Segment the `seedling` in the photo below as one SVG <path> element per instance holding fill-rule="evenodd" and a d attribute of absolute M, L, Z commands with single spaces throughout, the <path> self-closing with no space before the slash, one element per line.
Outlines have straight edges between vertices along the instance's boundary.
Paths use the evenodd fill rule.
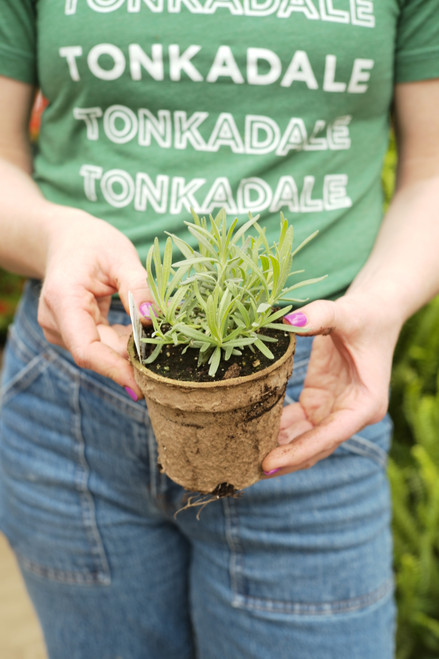
<path fill-rule="evenodd" d="M 301 287 L 321 281 L 322 277 L 289 283 L 292 278 L 302 274 L 303 270 L 292 271 L 293 258 L 317 233 L 316 231 L 293 250 L 293 230 L 281 212 L 279 240 L 271 246 L 267 242 L 265 230 L 258 222 L 259 216 L 251 216 L 239 229 L 237 218 L 228 227 L 226 213 L 223 208 L 215 217 L 209 216 L 209 221 L 192 212 L 194 222 L 186 222 L 188 230 L 196 240 L 198 250 L 174 234 L 168 234 L 162 259 L 157 237 L 148 252 L 147 261 L 148 284 L 153 298 L 154 311 L 151 315 L 153 331 L 151 336 L 142 338 L 143 342 L 156 345 L 149 357 L 143 360 L 144 364 L 153 363 L 165 345 L 181 345 L 184 351 L 190 348 L 198 350 L 198 365 L 209 363 L 209 374 L 213 379 L 221 361 L 241 353 L 242 349 L 249 346 L 251 350 L 258 350 L 270 359 L 275 359 L 268 344 L 277 341 L 275 337 L 263 333 L 265 329 L 300 332 L 300 329 L 282 323 L 282 317 L 292 309 L 292 303 L 303 303 L 307 300 L 292 297 L 292 293 Z M 173 245 L 179 250 L 184 258 L 172 263 Z"/>

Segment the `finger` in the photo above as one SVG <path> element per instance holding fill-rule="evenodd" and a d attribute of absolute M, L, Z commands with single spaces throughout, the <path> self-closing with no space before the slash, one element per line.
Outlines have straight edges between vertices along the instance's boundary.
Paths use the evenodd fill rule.
<path fill-rule="evenodd" d="M 127 388 L 139 399 L 142 395 L 135 381 L 132 368 L 127 360 L 112 347 L 102 342 L 97 326 L 91 316 L 81 308 L 71 308 L 62 314 L 63 322 L 63 329 L 62 333 L 65 346 L 71 353 L 75 362 L 79 367 L 92 370 L 111 379 L 122 387 Z M 99 328 L 101 332 L 105 332 L 108 339 L 107 328 L 102 324 Z"/>
<path fill-rule="evenodd" d="M 136 261 L 130 264 L 128 268 L 121 268 L 121 272 L 115 274 L 115 280 L 120 283 L 118 290 L 121 300 L 128 314 L 129 312 L 129 291 L 133 296 L 136 308 L 139 312 L 141 321 L 146 323 L 150 322 L 150 317 L 153 299 L 150 291 L 147 285 L 147 274 L 145 269 L 136 256 Z"/>
<path fill-rule="evenodd" d="M 298 402 L 295 402 L 285 406 L 282 411 L 280 423 L 280 429 L 282 430 L 295 423 L 297 423 L 307 418 L 306 417 L 305 411 L 302 405 Z"/>
<path fill-rule="evenodd" d="M 309 430 L 313 427 L 312 423 L 307 418 L 304 409 L 300 403 L 293 403 L 283 408 L 278 437 L 278 441 L 279 445 L 287 444 L 300 435 Z"/>
<path fill-rule="evenodd" d="M 288 324 L 296 328 L 300 334 L 308 336 L 322 334 L 324 335 L 332 333 L 337 326 L 337 307 L 334 301 L 318 300 L 303 307 L 298 311 L 287 314 L 283 319 L 284 323 Z"/>
<path fill-rule="evenodd" d="M 124 359 L 128 358 L 127 342 L 131 332 L 131 326 L 115 325 L 110 326 L 108 325 L 99 325 L 98 330 L 99 336 L 101 341 L 123 357 Z"/>
<path fill-rule="evenodd" d="M 313 429 L 313 425 L 308 419 L 304 419 L 300 421 L 297 421 L 284 429 L 280 429 L 278 436 L 278 444 L 283 445 L 288 444 L 301 435 Z"/>
<path fill-rule="evenodd" d="M 289 444 L 278 446 L 267 455 L 263 462 L 262 467 L 265 473 L 277 470 L 276 476 L 306 468 L 334 452 L 341 443 L 348 439 L 367 423 L 368 414 L 360 417 L 356 411 L 344 410 L 332 414 L 320 424 L 297 437 Z"/>
<path fill-rule="evenodd" d="M 112 296 L 105 296 L 97 299 L 97 303 L 100 313 L 100 318 L 98 322 L 108 324 L 108 315 L 110 308 L 112 300 Z"/>
<path fill-rule="evenodd" d="M 61 336 L 58 331 L 43 328 L 42 327 L 44 336 L 48 342 L 52 344 L 62 348 L 67 349 L 65 344 Z"/>
<path fill-rule="evenodd" d="M 132 399 L 137 401 L 143 398 L 143 394 L 136 385 L 131 368 L 128 363 L 127 338 L 131 331 L 129 327 L 119 326 L 126 331 L 119 333 L 114 331 L 111 327 L 100 324 L 97 328 L 98 336 L 96 341 L 92 340 L 89 347 L 93 352 L 91 359 L 88 352 L 79 351 L 63 339 L 60 333 L 52 330 L 43 330 L 46 339 L 51 343 L 71 352 L 76 364 L 84 368 L 89 368 L 115 381 L 126 389 Z M 99 354 L 99 340 L 103 346 L 109 349 L 104 355 Z M 122 361 L 113 359 L 118 355 L 121 357 Z M 108 368 L 112 369 L 114 375 L 110 372 Z"/>

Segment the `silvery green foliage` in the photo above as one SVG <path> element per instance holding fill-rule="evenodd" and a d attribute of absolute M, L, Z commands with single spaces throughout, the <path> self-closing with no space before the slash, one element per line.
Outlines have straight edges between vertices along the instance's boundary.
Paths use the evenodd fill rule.
<path fill-rule="evenodd" d="M 274 358 L 268 344 L 277 340 L 265 335 L 262 330 L 266 328 L 297 332 L 298 329 L 282 323 L 281 318 L 292 309 L 291 305 L 273 310 L 281 303 L 306 301 L 292 298 L 292 292 L 305 285 L 320 281 L 321 277 L 288 285 L 289 278 L 304 271 L 292 272 L 293 257 L 316 235 L 314 233 L 293 250 L 293 229 L 281 213 L 279 241 L 271 246 L 267 242 L 265 231 L 258 223 L 258 217 L 251 216 L 243 226 L 237 228 L 237 218 L 228 228 L 225 210 L 221 210 L 216 217 L 200 218 L 193 212 L 193 222 L 186 222 L 189 232 L 197 239 L 198 251 L 174 234 L 168 234 L 162 260 L 157 237 L 147 255 L 148 284 L 153 297 L 155 314 L 151 314 L 154 331 L 152 337 L 141 340 L 156 346 L 144 363 L 153 363 L 164 345 L 182 345 L 197 349 L 199 364 L 209 362 L 209 376 L 214 376 L 222 359 L 228 360 L 233 354 L 240 354 L 242 347 L 251 346 L 270 358 Z M 172 263 L 173 244 L 185 258 Z"/>

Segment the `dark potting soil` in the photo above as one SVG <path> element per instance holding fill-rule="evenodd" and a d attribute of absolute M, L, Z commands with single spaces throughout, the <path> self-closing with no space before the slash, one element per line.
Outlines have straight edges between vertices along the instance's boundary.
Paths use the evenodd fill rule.
<path fill-rule="evenodd" d="M 248 346 L 241 349 L 241 355 L 232 355 L 229 360 L 220 362 L 216 375 L 212 378 L 208 373 L 209 367 L 208 362 L 198 367 L 198 360 L 199 350 L 189 347 L 185 352 L 182 346 L 167 345 L 163 348 L 153 363 L 147 364 L 147 368 L 156 373 L 165 377 L 182 381 L 207 382 L 243 376 L 262 370 L 279 359 L 287 350 L 289 343 L 289 333 L 270 329 L 264 329 L 263 334 L 277 339 L 278 341 L 266 344 L 274 355 L 274 359 L 270 359 L 264 355 L 256 348 Z M 147 343 L 142 343 L 143 358 L 147 358 L 152 352 L 155 346 Z M 146 326 L 143 330 L 143 336 L 151 336 L 153 329 Z"/>

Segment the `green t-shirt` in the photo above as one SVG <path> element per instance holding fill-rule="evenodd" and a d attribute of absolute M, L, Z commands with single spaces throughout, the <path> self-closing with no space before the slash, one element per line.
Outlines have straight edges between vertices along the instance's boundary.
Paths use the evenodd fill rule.
<path fill-rule="evenodd" d="M 381 168 L 387 145 L 389 117 L 394 83 L 439 77 L 439 8 L 436 0 L 0 0 L 0 74 L 39 85 L 49 104 L 43 115 L 38 153 L 35 159 L 35 178 L 47 199 L 79 207 L 114 224 L 133 240 L 143 260 L 154 236 L 162 238 L 164 230 L 186 235 L 183 222 L 190 218 L 190 206 L 202 215 L 223 208 L 244 222 L 249 211 L 260 214 L 270 239 L 277 235 L 281 210 L 295 227 L 296 244 L 318 228 L 318 237 L 298 256 L 293 268 L 305 268 L 307 278 L 329 273 L 329 277 L 304 293 L 312 297 L 335 297 L 345 289 L 368 256 L 382 218 Z"/>

